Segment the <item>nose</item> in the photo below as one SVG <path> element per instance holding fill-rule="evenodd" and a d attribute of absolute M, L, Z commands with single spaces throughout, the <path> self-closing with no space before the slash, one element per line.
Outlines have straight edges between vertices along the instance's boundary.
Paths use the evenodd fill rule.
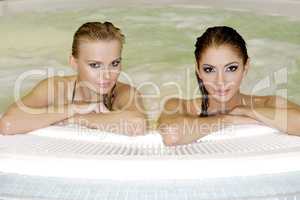
<path fill-rule="evenodd" d="M 100 78 L 103 79 L 110 79 L 110 70 L 108 69 L 104 69 L 100 71 Z"/>
<path fill-rule="evenodd" d="M 218 72 L 217 74 L 216 81 L 217 85 L 222 86 L 226 85 L 225 84 L 224 74 L 222 72 Z"/>

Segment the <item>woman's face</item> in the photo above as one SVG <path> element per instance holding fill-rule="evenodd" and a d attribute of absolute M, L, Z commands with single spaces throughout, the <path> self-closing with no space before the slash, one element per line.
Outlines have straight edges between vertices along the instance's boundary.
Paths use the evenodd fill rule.
<path fill-rule="evenodd" d="M 248 67 L 248 61 L 246 65 L 244 65 L 241 56 L 231 47 L 227 45 L 223 45 L 218 47 L 209 47 L 202 53 L 197 71 L 198 75 L 202 80 L 206 89 L 211 97 L 220 102 L 227 102 L 238 92 L 243 78 L 246 74 Z"/>
<path fill-rule="evenodd" d="M 81 42 L 79 46 L 79 53 L 78 58 L 72 58 L 75 63 L 73 64 L 77 69 L 79 77 L 81 82 L 83 81 L 85 85 L 95 92 L 99 94 L 105 94 L 109 92 L 117 81 L 119 75 L 121 70 L 121 49 L 122 51 L 121 43 L 117 40 L 112 40 L 108 41 L 102 40 L 104 41 L 99 41 Z"/>

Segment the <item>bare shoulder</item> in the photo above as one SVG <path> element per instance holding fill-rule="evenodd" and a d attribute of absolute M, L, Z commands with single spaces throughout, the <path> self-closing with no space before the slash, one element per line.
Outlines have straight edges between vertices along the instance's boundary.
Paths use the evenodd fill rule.
<path fill-rule="evenodd" d="M 197 116 L 198 116 L 201 111 L 202 98 L 200 98 L 202 97 L 198 98 L 186 100 L 185 105 L 185 111 L 188 115 Z"/>
<path fill-rule="evenodd" d="M 280 96 L 268 96 L 266 100 L 265 105 L 267 107 L 286 108 L 291 108 L 300 109 L 300 106 L 293 102 L 292 102 L 285 98 Z"/>
<path fill-rule="evenodd" d="M 66 91 L 66 88 L 72 77 L 70 76 L 62 77 L 58 76 L 54 76 L 42 80 L 25 96 L 22 99 L 22 101 L 25 105 L 37 107 L 48 106 L 46 105 L 54 104 L 57 100 L 59 98 L 63 99 L 62 101 L 64 100 L 66 95 L 61 96 L 61 91 Z"/>
<path fill-rule="evenodd" d="M 142 98 L 139 92 L 135 87 L 125 83 L 119 82 L 117 82 L 115 90 L 115 101 L 114 99 L 113 105 L 115 108 L 122 109 L 126 109 L 135 108 L 138 104 L 141 108 L 142 106 Z"/>
<path fill-rule="evenodd" d="M 46 85 L 48 89 L 56 89 L 58 87 L 62 86 L 66 86 L 72 82 L 74 82 L 76 78 L 76 76 L 53 76 L 48 78 L 47 78 L 39 82 L 35 88 L 33 89 L 44 89 L 44 88 Z"/>
<path fill-rule="evenodd" d="M 126 101 L 126 104 L 130 99 L 131 101 L 135 99 L 135 97 L 139 96 L 140 94 L 139 92 L 135 87 L 125 83 L 119 82 L 117 82 L 115 90 L 116 103 L 120 103 L 123 104 L 122 102 Z"/>
<path fill-rule="evenodd" d="M 283 97 L 279 96 L 271 95 L 263 96 L 247 95 L 243 95 L 243 99 L 245 100 L 245 104 L 248 106 L 260 107 L 261 106 L 269 107 L 284 108 L 295 108 L 299 109 L 299 105 L 296 104 Z"/>
<path fill-rule="evenodd" d="M 267 96 L 247 95 L 249 94 L 241 94 L 242 98 L 242 103 L 244 106 L 259 107 L 265 106 L 266 103 L 269 97 Z"/>
<path fill-rule="evenodd" d="M 117 82 L 115 90 L 116 90 L 117 96 L 120 95 L 127 95 L 131 93 L 139 93 L 139 92 L 135 87 L 125 83 L 119 82 Z"/>
<path fill-rule="evenodd" d="M 63 87 L 64 89 L 73 90 L 75 81 L 76 81 L 77 77 L 76 75 L 73 75 L 69 76 L 55 76 L 53 77 L 54 81 L 53 79 L 55 89 L 61 88 Z"/>

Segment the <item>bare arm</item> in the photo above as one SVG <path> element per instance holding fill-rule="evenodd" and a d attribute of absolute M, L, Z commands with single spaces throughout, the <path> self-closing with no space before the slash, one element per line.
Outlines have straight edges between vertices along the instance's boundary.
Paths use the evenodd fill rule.
<path fill-rule="evenodd" d="M 159 130 L 162 135 L 165 145 L 175 145 L 192 143 L 200 138 L 225 127 L 234 124 L 241 124 L 258 123 L 257 121 L 247 117 L 227 115 L 218 115 L 206 117 L 202 117 L 194 116 L 190 115 L 186 110 L 184 105 L 183 100 L 177 99 L 170 99 L 165 105 L 164 109 L 159 119 Z"/>
<path fill-rule="evenodd" d="M 139 92 L 132 88 L 128 87 L 123 89 L 118 96 L 115 101 L 114 111 L 103 112 L 97 113 L 92 113 L 81 115 L 76 115 L 70 119 L 72 121 L 77 124 L 83 125 L 90 128 L 93 128 L 111 132 L 124 134 L 132 136 L 145 134 L 147 127 L 147 123 L 146 118 L 144 113 L 144 109 L 141 96 Z"/>
<path fill-rule="evenodd" d="M 264 107 L 257 107 L 253 108 L 247 107 L 239 107 L 233 110 L 231 113 L 250 117 L 256 120 L 258 120 L 267 125 L 278 129 L 288 134 L 300 136 L 300 125 L 299 121 L 300 117 L 300 106 L 285 99 L 281 97 L 277 96 L 271 96 L 266 102 Z"/>
<path fill-rule="evenodd" d="M 65 119 L 72 116 L 81 109 L 90 107 L 87 105 L 80 105 L 76 107 L 73 105 L 53 105 L 53 102 L 49 101 L 48 97 L 52 94 L 48 90 L 48 84 L 53 84 L 53 78 L 49 78 L 51 79 L 41 81 L 30 93 L 25 96 L 20 100 L 12 104 L 8 109 L 0 120 L 0 134 L 6 135 L 10 135 L 22 133 L 26 133 L 33 130 L 45 127 L 57 122 Z"/>

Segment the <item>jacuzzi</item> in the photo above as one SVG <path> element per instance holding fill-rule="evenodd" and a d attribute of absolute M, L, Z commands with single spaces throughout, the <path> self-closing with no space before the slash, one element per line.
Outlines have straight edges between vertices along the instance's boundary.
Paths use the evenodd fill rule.
<path fill-rule="evenodd" d="M 248 200 L 252 199 L 281 200 L 300 200 L 300 137 L 290 136 L 267 127 L 248 125 L 241 126 L 214 133 L 192 144 L 173 147 L 167 147 L 162 144 L 159 134 L 154 131 L 145 136 L 132 138 L 69 125 L 65 127 L 53 126 L 22 135 L 0 137 L 0 200 L 100 200 L 104 199 L 143 200 L 177 200 Z M 29 71 L 38 72 L 37 77 L 29 77 L 22 85 L 24 91 L 32 87 L 43 77 L 38 74 L 65 72 L 65 76 L 73 73 L 67 63 L 73 33 L 83 22 L 99 20 L 103 21 L 110 20 L 121 28 L 127 36 L 124 71 L 131 76 L 136 86 L 153 84 L 159 86 L 152 89 L 145 88 L 140 91 L 144 94 L 155 94 L 160 87 L 161 95 L 145 102 L 145 107 L 157 114 L 160 109 L 155 110 L 165 97 L 173 92 L 173 88 L 160 86 L 164 83 L 174 82 L 180 85 L 180 89 L 184 92 L 189 88 L 193 91 L 199 87 L 195 84 L 194 61 L 191 57 L 196 36 L 200 35 L 210 25 L 230 25 L 240 31 L 247 41 L 252 65 L 242 91 L 263 95 L 275 94 L 278 89 L 288 89 L 287 97 L 300 104 L 299 81 L 299 57 L 300 47 L 299 32 L 300 6 L 299 1 L 267 0 L 228 0 L 224 1 L 170 0 L 135 1 L 127 0 L 106 1 L 90 0 L 7 0 L 0 2 L 1 29 L 0 34 L 0 83 L 1 87 L 0 104 L 0 112 L 4 112 L 9 104 L 14 101 L 15 82 L 18 77 Z M 268 88 L 261 90 L 267 81 Z M 191 80 L 191 86 L 187 80 Z"/>
<path fill-rule="evenodd" d="M 164 146 L 158 133 L 153 131 L 144 136 L 132 137 L 104 132 L 73 125 L 66 126 L 52 126 L 34 131 L 26 135 L 0 136 L 0 199 L 9 200 L 14 199 L 62 200 L 119 199 L 203 199 L 207 200 L 258 199 L 300 199 L 300 137 L 290 136 L 268 127 L 255 125 L 241 125 L 225 129 L 207 136 L 192 144 L 173 147 Z"/>

